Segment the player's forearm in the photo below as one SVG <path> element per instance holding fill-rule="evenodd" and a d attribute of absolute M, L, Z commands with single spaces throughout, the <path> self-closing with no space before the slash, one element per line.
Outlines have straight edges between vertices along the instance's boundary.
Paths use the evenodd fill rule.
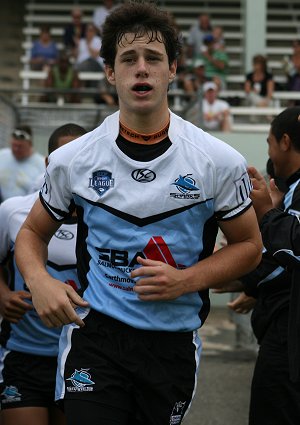
<path fill-rule="evenodd" d="M 10 292 L 10 290 L 8 286 L 8 283 L 6 279 L 6 274 L 3 266 L 0 266 L 0 298 L 2 298 L 5 294 Z"/>
<path fill-rule="evenodd" d="M 220 287 L 229 281 L 234 280 L 254 269 L 259 263 L 261 259 L 261 247 L 253 242 L 247 241 L 245 242 L 241 242 L 226 246 L 222 249 L 217 251 L 212 255 L 193 266 L 183 271 L 185 275 L 187 292 L 193 292 L 210 288 L 218 288 Z"/>
<path fill-rule="evenodd" d="M 48 276 L 48 273 L 46 269 L 47 255 L 47 243 L 40 238 L 28 228 L 21 228 L 21 229 L 16 240 L 15 251 L 15 256 L 17 265 L 29 289 L 38 284 L 44 276 Z M 30 250 L 27 248 L 30 247 Z"/>

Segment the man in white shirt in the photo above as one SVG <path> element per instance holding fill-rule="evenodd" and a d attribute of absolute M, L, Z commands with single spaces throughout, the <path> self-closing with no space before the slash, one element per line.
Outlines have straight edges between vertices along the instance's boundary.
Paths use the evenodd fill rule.
<path fill-rule="evenodd" d="M 1 202 L 13 196 L 25 195 L 31 192 L 31 188 L 35 179 L 43 173 L 45 169 L 44 157 L 40 154 L 34 151 L 32 140 L 32 132 L 30 127 L 26 125 L 16 127 L 11 136 L 10 147 L 7 147 L 0 150 L 0 180 Z"/>
<path fill-rule="evenodd" d="M 203 86 L 203 128 L 207 130 L 224 131 L 231 131 L 231 126 L 232 118 L 230 114 L 230 108 L 229 103 L 223 100 L 218 99 L 218 89 L 216 83 L 212 82 L 206 82 Z"/>

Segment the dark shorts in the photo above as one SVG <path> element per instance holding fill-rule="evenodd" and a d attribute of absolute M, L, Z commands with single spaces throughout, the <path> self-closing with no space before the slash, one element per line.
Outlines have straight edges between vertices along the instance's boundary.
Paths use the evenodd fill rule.
<path fill-rule="evenodd" d="M 64 338 L 61 339 L 60 352 L 61 362 L 60 369 L 63 374 L 63 381 L 58 383 L 60 398 L 65 399 L 68 407 L 65 412 L 68 417 L 68 411 L 79 410 L 71 407 L 83 401 L 98 411 L 111 412 L 111 423 L 128 423 L 128 419 L 116 421 L 117 417 L 132 418 L 131 424 L 139 423 L 145 425 L 180 424 L 183 417 L 191 403 L 196 383 L 200 349 L 200 340 L 195 332 L 180 333 L 145 331 L 136 329 L 92 310 L 84 320 L 85 324 L 83 328 L 74 328 L 71 334 L 69 329 L 66 340 L 65 351 L 61 350 L 64 345 Z M 71 424 L 83 424 L 85 417 L 85 410 L 81 408 Z M 97 412 L 97 420 L 102 417 Z"/>
<path fill-rule="evenodd" d="M 50 407 L 55 405 L 54 399 L 57 362 L 57 357 L 39 356 L 12 351 L 7 354 L 4 361 L 3 376 L 3 389 L 0 397 L 1 409 L 24 407 Z"/>

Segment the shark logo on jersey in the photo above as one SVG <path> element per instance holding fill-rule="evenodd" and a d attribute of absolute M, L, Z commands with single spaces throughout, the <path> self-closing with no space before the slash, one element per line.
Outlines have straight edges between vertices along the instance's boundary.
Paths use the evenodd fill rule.
<path fill-rule="evenodd" d="M 6 386 L 4 390 L 1 395 L 2 396 L 4 396 L 4 398 L 2 401 L 2 403 L 6 403 L 20 401 L 21 399 L 21 395 L 18 391 L 17 387 L 13 386 Z"/>
<path fill-rule="evenodd" d="M 112 173 L 106 170 L 99 170 L 94 172 L 93 172 L 92 176 L 89 180 L 89 188 L 93 188 L 95 191 L 100 197 L 107 191 L 112 187 L 114 187 L 114 180 L 112 177 Z"/>
<path fill-rule="evenodd" d="M 75 370 L 71 376 L 71 377 L 66 379 L 67 381 L 71 381 L 73 387 L 67 387 L 67 391 L 71 392 L 82 391 L 93 391 L 93 387 L 90 386 L 96 383 L 95 382 L 91 380 L 91 376 L 88 372 L 89 369 L 83 369 L 79 370 L 75 369 Z"/>
<path fill-rule="evenodd" d="M 175 185 L 178 191 L 177 193 L 170 193 L 170 196 L 175 198 L 184 199 L 197 199 L 201 196 L 200 195 L 199 193 L 190 193 L 193 192 L 201 190 L 196 186 L 196 181 L 191 177 L 192 175 L 190 174 L 184 175 L 186 176 L 179 175 L 171 185 Z"/>
<path fill-rule="evenodd" d="M 176 402 L 173 408 L 170 418 L 170 425 L 176 425 L 181 423 L 182 418 L 183 414 L 183 410 L 185 406 L 186 402 L 184 402 L 178 401 L 180 402 Z"/>

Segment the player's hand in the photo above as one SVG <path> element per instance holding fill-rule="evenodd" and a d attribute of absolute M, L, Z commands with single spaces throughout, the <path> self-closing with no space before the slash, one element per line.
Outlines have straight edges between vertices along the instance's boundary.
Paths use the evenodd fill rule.
<path fill-rule="evenodd" d="M 134 270 L 131 274 L 131 278 L 139 278 L 136 283 L 134 290 L 142 301 L 162 301 L 175 299 L 181 296 L 185 291 L 185 282 L 183 279 L 182 271 L 175 268 L 163 262 L 138 257 L 137 259 L 141 267 Z"/>
<path fill-rule="evenodd" d="M 282 200 L 284 196 L 284 193 L 280 191 L 278 187 L 276 186 L 275 181 L 274 179 L 270 179 L 270 190 L 269 192 L 272 200 L 273 208 L 277 208 L 280 207 Z"/>
<path fill-rule="evenodd" d="M 273 208 L 272 198 L 271 198 L 267 184 L 262 174 L 257 171 L 255 167 L 248 167 L 248 173 L 250 178 L 253 186 L 253 190 L 251 192 L 250 197 L 253 203 L 254 208 L 259 222 L 264 214 L 268 211 Z"/>
<path fill-rule="evenodd" d="M 243 292 L 234 300 L 228 303 L 227 302 L 228 307 L 237 313 L 243 314 L 247 314 L 248 312 L 252 310 L 256 302 L 256 299 L 248 296 Z"/>
<path fill-rule="evenodd" d="M 4 319 L 10 322 L 15 324 L 19 322 L 27 311 L 32 310 L 34 307 L 25 300 L 31 300 L 31 294 L 25 291 L 11 291 L 9 290 L 2 294 L 1 293 L 0 302 L 0 313 Z"/>
<path fill-rule="evenodd" d="M 81 298 L 72 287 L 64 283 L 49 276 L 43 281 L 43 285 L 34 285 L 34 289 L 31 289 L 33 304 L 43 323 L 48 327 L 57 327 L 74 322 L 80 327 L 84 327 L 84 321 L 76 314 L 75 307 L 88 307 L 88 303 Z"/>

